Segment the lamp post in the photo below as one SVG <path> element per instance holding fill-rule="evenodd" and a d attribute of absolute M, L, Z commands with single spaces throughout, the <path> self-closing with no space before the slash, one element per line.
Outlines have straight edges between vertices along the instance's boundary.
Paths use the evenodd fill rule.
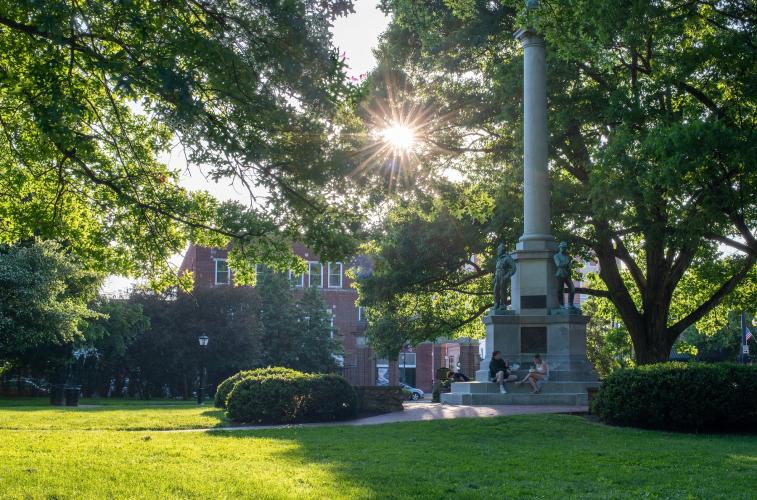
<path fill-rule="evenodd" d="M 200 406 L 203 402 L 203 388 L 205 383 L 206 377 L 206 369 L 204 361 L 204 354 L 208 344 L 209 339 L 208 336 L 204 334 L 197 338 L 199 343 L 201 354 L 200 353 L 201 360 L 201 364 L 199 385 L 197 393 L 197 402 Z"/>

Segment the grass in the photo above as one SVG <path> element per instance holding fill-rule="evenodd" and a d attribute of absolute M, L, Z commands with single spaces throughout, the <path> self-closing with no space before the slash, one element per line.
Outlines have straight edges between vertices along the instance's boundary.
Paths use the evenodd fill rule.
<path fill-rule="evenodd" d="M 118 430 L 123 431 L 207 428 L 231 425 L 224 416 L 223 412 L 209 405 L 199 406 L 195 403 L 170 401 L 151 401 L 83 400 L 81 408 L 51 407 L 47 400 L 30 398 L 19 400 L 10 399 L 0 400 L 0 430 Z"/>
<path fill-rule="evenodd" d="M 604 426 L 576 416 L 544 415 L 418 422 L 359 427 L 294 428 L 245 432 L 173 433 L 127 429 L 153 428 L 186 428 L 187 423 L 208 418 L 213 426 L 224 422 L 219 414 L 206 415 L 201 408 L 130 405 L 88 411 L 0 405 L 0 498 L 90 498 L 99 497 L 160 498 L 435 498 L 692 498 L 706 497 L 753 498 L 757 466 L 757 436 L 675 434 Z M 79 430 L 77 413 L 86 414 L 87 431 Z M 52 431 L 49 424 L 34 419 L 57 421 Z M 12 424 L 18 418 L 24 425 Z"/>

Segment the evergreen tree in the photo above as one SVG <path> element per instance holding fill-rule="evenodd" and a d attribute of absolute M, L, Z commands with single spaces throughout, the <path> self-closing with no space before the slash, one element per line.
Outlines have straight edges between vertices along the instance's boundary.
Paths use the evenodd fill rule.
<path fill-rule="evenodd" d="M 324 301 L 320 290 L 312 286 L 304 291 L 302 298 L 297 303 L 300 348 L 303 354 L 299 356 L 300 362 L 300 369 L 307 372 L 332 372 L 338 369 L 337 357 L 342 355 L 342 346 L 339 340 L 340 333 L 332 327 L 332 313 Z"/>

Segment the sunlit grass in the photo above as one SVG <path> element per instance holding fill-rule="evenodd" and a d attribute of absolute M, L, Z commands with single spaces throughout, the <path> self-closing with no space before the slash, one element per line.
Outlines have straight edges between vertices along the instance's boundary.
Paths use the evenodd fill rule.
<path fill-rule="evenodd" d="M 202 406 L 194 404 L 175 404 L 167 401 L 155 402 L 139 402 L 133 401 L 117 403 L 113 399 L 104 404 L 100 401 L 84 401 L 81 407 L 53 407 L 41 400 L 16 401 L 11 399 L 0 401 L 0 429 L 17 430 L 158 430 L 203 428 L 216 427 L 230 424 L 225 418 L 223 412 L 207 404 Z"/>
<path fill-rule="evenodd" d="M 389 498 L 730 498 L 752 498 L 757 474 L 757 435 L 691 435 L 609 427 L 572 415 L 541 415 L 417 422 L 371 426 L 299 427 L 245 432 L 161 432 L 139 428 L 182 429 L 206 422 L 208 426 L 223 424 L 223 417 L 211 408 L 125 405 L 99 408 L 97 412 L 83 409 L 6 407 L 0 401 L 0 497 L 23 498 Z"/>

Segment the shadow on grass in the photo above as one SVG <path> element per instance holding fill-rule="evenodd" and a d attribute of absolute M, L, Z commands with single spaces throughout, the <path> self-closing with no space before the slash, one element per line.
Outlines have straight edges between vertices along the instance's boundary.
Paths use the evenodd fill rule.
<path fill-rule="evenodd" d="M 757 477 L 757 436 L 689 435 L 610 427 L 588 421 L 582 417 L 562 415 L 530 415 L 492 418 L 411 422 L 370 426 L 348 426 L 209 433 L 212 439 L 249 441 L 249 446 L 265 446 L 266 440 L 284 440 L 297 443 L 275 458 L 291 463 L 316 463 L 332 472 L 336 489 L 342 483 L 360 488 L 379 498 L 427 498 L 580 497 L 587 498 L 657 496 L 674 498 L 691 496 L 744 497 L 753 485 L 751 478 Z"/>

